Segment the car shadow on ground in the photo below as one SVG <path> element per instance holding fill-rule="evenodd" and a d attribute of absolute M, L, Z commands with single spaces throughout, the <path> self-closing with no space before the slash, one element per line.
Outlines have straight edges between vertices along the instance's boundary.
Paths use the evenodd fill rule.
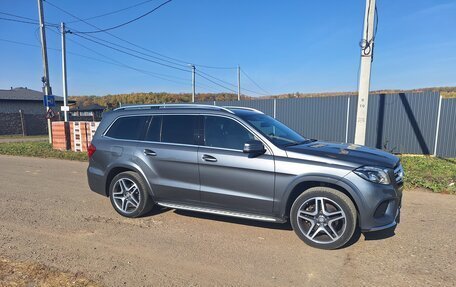
<path fill-rule="evenodd" d="M 231 217 L 225 216 L 206 213 L 196 212 L 184 210 L 174 210 L 175 213 L 184 216 L 192 217 L 201 219 L 218 221 L 223 222 L 243 225 L 255 227 L 272 229 L 285 230 L 293 230 L 289 222 L 283 223 L 277 223 L 258 221 L 240 218 Z"/>
<path fill-rule="evenodd" d="M 207 220 L 210 220 L 235 224 L 270 229 L 293 231 L 290 222 L 280 223 L 266 222 L 226 216 L 185 210 L 180 210 L 157 206 L 155 206 L 151 211 L 143 216 L 146 217 L 157 215 L 167 212 L 172 211 L 180 216 L 184 216 Z M 357 228 L 351 239 L 342 247 L 340 249 L 346 248 L 358 242 L 362 234 L 365 241 L 371 241 L 380 240 L 392 237 L 395 235 L 396 226 L 383 230 L 372 232 L 362 232 Z"/>

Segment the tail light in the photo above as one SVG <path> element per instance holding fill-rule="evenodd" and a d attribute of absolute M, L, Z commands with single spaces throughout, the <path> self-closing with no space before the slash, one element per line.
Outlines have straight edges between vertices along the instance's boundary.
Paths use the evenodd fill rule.
<path fill-rule="evenodd" d="M 96 147 L 91 143 L 88 147 L 87 152 L 89 158 L 91 158 L 95 152 L 96 151 Z"/>

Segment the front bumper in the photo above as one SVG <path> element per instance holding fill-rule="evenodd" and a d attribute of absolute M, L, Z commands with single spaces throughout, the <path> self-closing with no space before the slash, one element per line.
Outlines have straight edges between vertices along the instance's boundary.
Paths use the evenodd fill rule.
<path fill-rule="evenodd" d="M 362 229 L 363 232 L 371 232 L 383 230 L 395 227 L 400 221 L 400 208 L 398 208 L 396 217 L 393 222 L 390 223 L 385 225 L 375 227 L 368 229 Z"/>
<path fill-rule="evenodd" d="M 400 222 L 400 211 L 402 203 L 402 195 L 403 185 L 394 183 L 389 185 L 376 184 L 363 179 L 351 172 L 344 178 L 353 184 L 359 197 L 357 204 L 359 225 L 362 232 L 366 232 L 373 231 L 377 231 L 394 227 Z"/>

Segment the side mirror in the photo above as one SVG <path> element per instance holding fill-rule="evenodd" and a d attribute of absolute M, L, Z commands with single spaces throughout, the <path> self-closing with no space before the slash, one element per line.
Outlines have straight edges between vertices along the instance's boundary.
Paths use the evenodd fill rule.
<path fill-rule="evenodd" d="M 249 154 L 249 156 L 253 157 L 261 155 L 265 153 L 266 151 L 262 142 L 257 140 L 250 140 L 244 144 L 243 152 Z"/>

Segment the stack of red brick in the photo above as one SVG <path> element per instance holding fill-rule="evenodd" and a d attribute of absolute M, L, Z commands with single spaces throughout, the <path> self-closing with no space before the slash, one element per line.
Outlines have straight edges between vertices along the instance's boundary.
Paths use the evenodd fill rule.
<path fill-rule="evenodd" d="M 86 122 L 82 121 L 78 122 L 69 122 L 67 123 L 58 121 L 60 122 L 52 122 L 52 140 L 54 149 L 65 150 L 69 150 L 81 152 L 87 151 L 87 147 L 88 147 L 98 126 L 99 122 Z"/>

